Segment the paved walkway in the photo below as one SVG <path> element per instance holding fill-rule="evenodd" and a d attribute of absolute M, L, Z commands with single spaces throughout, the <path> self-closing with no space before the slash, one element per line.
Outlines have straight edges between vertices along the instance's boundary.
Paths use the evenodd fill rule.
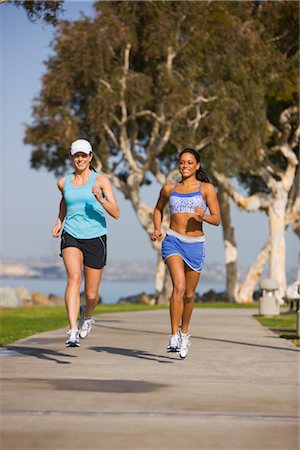
<path fill-rule="evenodd" d="M 240 450 L 299 450 L 299 398 L 297 370 L 297 357 L 299 362 L 299 351 L 289 342 L 279 338 L 252 318 L 255 310 L 196 309 L 193 314 L 191 331 L 193 335 L 188 359 L 183 360 L 166 353 L 169 318 L 167 310 L 109 314 L 97 317 L 92 333 L 86 340 L 82 340 L 80 349 L 65 349 L 64 344 L 66 330 L 43 333 L 18 342 L 2 350 L 2 437 L 1 450 L 49 449 L 116 450 L 120 449 L 141 450 L 191 450 L 221 449 Z"/>

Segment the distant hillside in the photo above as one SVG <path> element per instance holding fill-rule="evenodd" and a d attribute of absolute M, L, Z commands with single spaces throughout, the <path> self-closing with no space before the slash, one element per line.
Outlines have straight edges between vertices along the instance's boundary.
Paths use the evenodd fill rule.
<path fill-rule="evenodd" d="M 47 258 L 37 259 L 25 261 L 17 261 L 3 258 L 0 264 L 0 277 L 15 278 L 32 278 L 55 279 L 65 278 L 65 270 L 62 259 L 57 257 L 53 258 Z M 107 270 L 104 271 L 103 279 L 107 281 L 152 281 L 155 277 L 155 263 L 148 261 L 115 261 L 111 260 L 108 264 Z M 225 266 L 221 264 L 216 263 L 214 264 L 207 264 L 204 268 L 202 275 L 202 280 L 208 282 L 225 283 Z M 296 280 L 296 268 L 288 268 L 287 272 L 288 284 L 290 284 Z M 247 268 L 240 268 L 240 275 L 242 279 L 245 275 Z"/>

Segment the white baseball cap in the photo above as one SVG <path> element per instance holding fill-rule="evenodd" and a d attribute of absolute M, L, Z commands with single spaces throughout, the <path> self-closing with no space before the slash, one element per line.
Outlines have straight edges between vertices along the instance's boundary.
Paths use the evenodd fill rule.
<path fill-rule="evenodd" d="M 84 139 L 77 139 L 79 140 L 75 140 L 71 145 L 70 152 L 72 156 L 78 152 L 82 152 L 86 154 L 90 154 L 93 151 L 90 142 Z"/>

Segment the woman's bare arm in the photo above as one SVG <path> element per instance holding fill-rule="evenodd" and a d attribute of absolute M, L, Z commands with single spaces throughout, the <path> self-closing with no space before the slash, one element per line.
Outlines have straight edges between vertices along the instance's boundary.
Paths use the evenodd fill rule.
<path fill-rule="evenodd" d="M 108 178 L 101 174 L 96 179 L 96 186 L 93 186 L 92 191 L 98 201 L 103 207 L 109 215 L 116 219 L 120 218 L 120 212 L 115 195 L 114 194 L 112 186 Z M 101 195 L 103 191 L 105 198 Z"/>

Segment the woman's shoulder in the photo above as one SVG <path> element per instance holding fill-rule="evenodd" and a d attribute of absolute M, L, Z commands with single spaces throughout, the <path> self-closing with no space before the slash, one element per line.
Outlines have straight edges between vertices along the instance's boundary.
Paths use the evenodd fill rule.
<path fill-rule="evenodd" d="M 173 184 L 168 183 L 168 184 L 163 185 L 162 189 L 161 190 L 161 194 L 167 197 L 170 197 L 171 194 L 176 185 L 176 184 L 173 183 Z"/>
<path fill-rule="evenodd" d="M 169 183 L 162 186 L 164 187 L 162 189 L 166 192 L 170 192 L 175 188 L 176 184 L 174 183 Z"/>
<path fill-rule="evenodd" d="M 202 181 L 201 183 L 201 187 L 202 187 L 209 190 L 213 190 L 215 189 L 213 184 L 210 182 L 206 182 Z"/>
<path fill-rule="evenodd" d="M 211 194 L 209 193 L 213 193 L 215 192 L 215 188 L 213 184 L 208 182 L 202 182 L 201 185 L 201 191 L 207 195 Z"/>
<path fill-rule="evenodd" d="M 68 175 L 65 175 L 65 176 L 61 178 L 57 181 L 57 185 L 59 189 L 60 190 L 62 191 L 65 185 L 66 180 Z"/>
<path fill-rule="evenodd" d="M 74 172 L 70 172 L 68 173 L 58 180 L 57 185 L 60 190 L 63 190 L 67 183 L 71 181 L 72 177 L 74 174 Z"/>
<path fill-rule="evenodd" d="M 93 176 L 96 183 L 99 187 L 103 186 L 104 185 L 110 184 L 110 181 L 108 177 L 103 172 L 99 172 L 93 171 Z"/>

